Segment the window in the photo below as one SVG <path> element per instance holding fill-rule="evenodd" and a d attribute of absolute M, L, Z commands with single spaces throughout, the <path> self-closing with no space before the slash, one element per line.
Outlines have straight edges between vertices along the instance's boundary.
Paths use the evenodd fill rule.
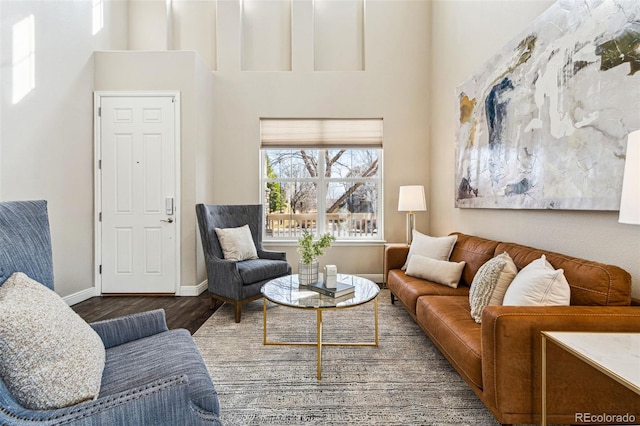
<path fill-rule="evenodd" d="M 104 0 L 92 0 L 92 35 L 96 35 L 104 26 Z"/>
<path fill-rule="evenodd" d="M 16 104 L 35 88 L 35 28 L 34 15 L 32 14 L 12 26 L 12 103 Z"/>
<path fill-rule="evenodd" d="M 297 239 L 305 229 L 312 231 L 316 236 L 328 232 L 340 240 L 382 240 L 382 119 L 326 120 L 288 120 L 262 119 L 261 124 L 262 152 L 262 186 L 265 192 L 263 201 L 266 213 L 265 240 Z"/>

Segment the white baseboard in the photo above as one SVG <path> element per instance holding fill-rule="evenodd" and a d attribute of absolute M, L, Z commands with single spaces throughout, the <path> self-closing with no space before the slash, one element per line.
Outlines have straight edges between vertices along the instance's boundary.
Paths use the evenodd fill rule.
<path fill-rule="evenodd" d="M 71 306 L 89 299 L 96 296 L 96 291 L 94 287 L 92 287 L 85 290 L 63 297 L 63 299 L 67 304 L 67 305 Z"/>
<path fill-rule="evenodd" d="M 176 296 L 199 296 L 200 294 L 208 289 L 208 280 L 205 280 L 196 286 L 181 286 L 179 290 L 179 294 Z"/>

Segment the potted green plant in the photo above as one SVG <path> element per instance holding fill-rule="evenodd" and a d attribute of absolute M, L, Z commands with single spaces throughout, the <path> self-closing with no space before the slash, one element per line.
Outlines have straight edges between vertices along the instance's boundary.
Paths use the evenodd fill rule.
<path fill-rule="evenodd" d="M 332 242 L 335 241 L 335 237 L 328 233 L 323 234 L 318 240 L 314 241 L 312 233 L 305 229 L 298 241 L 299 245 L 297 251 L 301 255 L 298 266 L 299 284 L 306 285 L 313 283 L 318 282 L 318 274 L 319 266 L 318 257 L 323 255 L 325 249 L 330 247 Z"/>

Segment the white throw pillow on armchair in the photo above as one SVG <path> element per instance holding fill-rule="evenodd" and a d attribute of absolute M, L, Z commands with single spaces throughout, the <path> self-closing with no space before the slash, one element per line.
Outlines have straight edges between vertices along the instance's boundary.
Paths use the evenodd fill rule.
<path fill-rule="evenodd" d="M 240 261 L 252 259 L 258 259 L 257 252 L 251 233 L 250 229 L 248 225 L 235 228 L 214 228 L 225 259 L 227 260 Z"/>

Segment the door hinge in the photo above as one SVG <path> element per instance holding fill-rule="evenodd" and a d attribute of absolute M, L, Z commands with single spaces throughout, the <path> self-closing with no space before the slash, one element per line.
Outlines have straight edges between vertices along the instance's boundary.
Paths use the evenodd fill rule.
<path fill-rule="evenodd" d="M 175 103 L 176 101 L 175 97 L 172 97 L 171 99 L 172 103 Z"/>
<path fill-rule="evenodd" d="M 100 212 L 99 215 L 99 222 L 103 221 L 102 220 L 102 212 Z"/>
<path fill-rule="evenodd" d="M 102 265 L 99 265 L 99 274 L 102 274 Z"/>
<path fill-rule="evenodd" d="M 98 107 L 98 117 L 101 117 L 101 107 Z"/>
<path fill-rule="evenodd" d="M 101 170 L 102 168 L 102 160 L 98 160 L 98 169 Z"/>

